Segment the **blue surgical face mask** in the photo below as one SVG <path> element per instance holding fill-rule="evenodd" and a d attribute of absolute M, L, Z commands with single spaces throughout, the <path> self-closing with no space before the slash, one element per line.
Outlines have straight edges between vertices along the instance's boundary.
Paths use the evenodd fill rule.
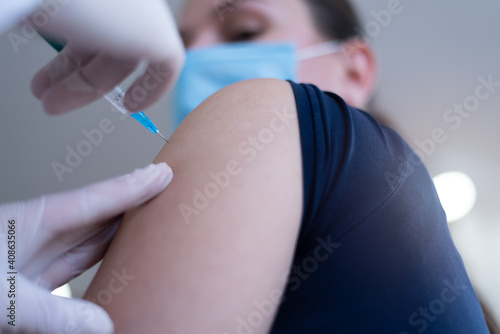
<path fill-rule="evenodd" d="M 296 81 L 298 62 L 304 60 L 338 52 L 340 51 L 339 43 L 335 41 L 330 41 L 298 50 L 293 43 L 256 43 L 252 42 L 223 44 L 200 49 L 191 50 L 187 52 L 185 66 L 173 91 L 173 112 L 175 127 L 179 125 L 188 114 L 207 98 L 224 87 L 240 81 L 259 78 L 270 78 Z"/>

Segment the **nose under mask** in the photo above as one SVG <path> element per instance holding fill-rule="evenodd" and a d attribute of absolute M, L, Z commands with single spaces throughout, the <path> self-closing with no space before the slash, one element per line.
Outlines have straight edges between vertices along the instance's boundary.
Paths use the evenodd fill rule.
<path fill-rule="evenodd" d="M 268 78 L 297 81 L 297 74 L 298 62 L 340 52 L 341 48 L 338 41 L 329 41 L 299 49 L 292 43 L 258 43 L 252 42 L 223 44 L 200 49 L 191 50 L 187 52 L 185 66 L 173 91 L 172 113 L 175 128 L 183 121 L 186 116 L 202 102 L 217 91 L 231 84 L 241 81 L 260 78 Z"/>

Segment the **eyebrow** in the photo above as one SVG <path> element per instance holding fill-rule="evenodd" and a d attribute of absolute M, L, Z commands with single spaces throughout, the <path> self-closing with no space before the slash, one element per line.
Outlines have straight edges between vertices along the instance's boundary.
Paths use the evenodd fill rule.
<path fill-rule="evenodd" d="M 212 12 L 213 18 L 220 22 L 223 22 L 225 18 L 225 14 L 229 14 L 246 2 L 262 2 L 262 0 L 213 0 L 212 3 L 212 8 L 214 9 Z M 184 42 L 189 40 L 192 36 L 192 32 L 184 27 L 179 26 L 178 28 L 181 36 Z"/>
<path fill-rule="evenodd" d="M 212 13 L 215 19 L 222 21 L 224 20 L 224 14 L 227 12 L 231 12 L 241 5 L 245 0 L 213 0 L 212 5 L 213 10 Z M 183 39 L 189 39 L 191 32 L 184 28 L 179 26 L 179 30 L 180 34 Z"/>
<path fill-rule="evenodd" d="M 241 5 L 245 0 L 217 0 L 212 2 L 212 5 L 214 9 L 214 13 L 216 17 L 222 21 L 223 21 L 225 12 L 231 12 Z"/>
<path fill-rule="evenodd" d="M 212 6 L 214 9 L 213 13 L 216 19 L 219 19 L 220 21 L 224 21 L 224 15 L 226 12 L 230 13 L 245 3 L 251 2 L 255 3 L 257 2 L 262 3 L 266 1 L 260 0 L 213 0 L 212 2 Z"/>

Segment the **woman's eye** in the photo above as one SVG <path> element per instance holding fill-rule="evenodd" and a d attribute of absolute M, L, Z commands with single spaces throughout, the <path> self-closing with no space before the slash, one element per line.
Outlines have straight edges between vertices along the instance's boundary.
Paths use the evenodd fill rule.
<path fill-rule="evenodd" d="M 258 36 L 259 32 L 257 31 L 244 31 L 242 32 L 237 34 L 233 36 L 232 41 L 236 42 L 243 41 L 247 41 L 251 40 L 257 36 Z"/>

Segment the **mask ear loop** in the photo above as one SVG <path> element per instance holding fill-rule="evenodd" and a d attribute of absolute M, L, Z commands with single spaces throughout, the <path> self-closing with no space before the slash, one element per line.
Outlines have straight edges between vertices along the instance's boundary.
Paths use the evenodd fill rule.
<path fill-rule="evenodd" d="M 345 59 L 348 64 L 351 64 L 352 60 L 352 56 L 358 52 L 358 44 L 364 44 L 363 40 L 359 40 L 361 39 L 355 37 L 347 41 L 341 46 L 341 50 L 343 53 Z"/>
<path fill-rule="evenodd" d="M 333 40 L 334 41 L 329 41 L 314 45 L 302 48 L 303 49 L 298 50 L 297 57 L 298 61 L 301 61 L 310 59 L 315 58 L 326 55 L 338 53 L 343 51 L 343 46 L 342 48 L 341 42 Z"/>

